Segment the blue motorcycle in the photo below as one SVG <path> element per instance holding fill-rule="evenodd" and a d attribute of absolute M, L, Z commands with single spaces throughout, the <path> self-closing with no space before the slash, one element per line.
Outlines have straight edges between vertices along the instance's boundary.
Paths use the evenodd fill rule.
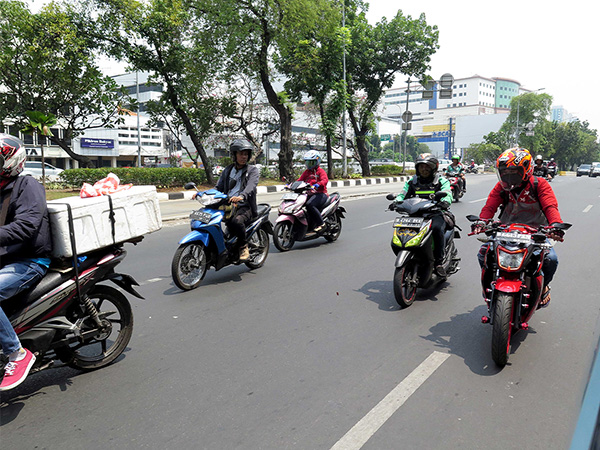
<path fill-rule="evenodd" d="M 227 195 L 215 189 L 211 189 L 203 192 L 198 191 L 195 197 L 203 206 L 190 214 L 191 224 L 191 231 L 179 242 L 179 246 L 174 255 L 171 268 L 173 281 L 181 290 L 190 290 L 199 286 L 203 279 L 208 268 L 212 266 L 217 271 L 228 265 L 235 264 L 241 264 L 238 254 L 236 244 L 237 238 L 229 235 L 224 220 L 235 213 L 234 206 L 229 204 Z M 268 234 L 273 234 L 273 227 L 268 217 L 271 208 L 270 204 L 257 204 L 257 216 L 246 228 L 246 234 L 250 254 L 250 258 L 244 262 L 249 269 L 257 269 L 263 265 L 269 252 L 269 239 Z M 196 184 L 187 182 L 185 189 L 196 189 Z"/>

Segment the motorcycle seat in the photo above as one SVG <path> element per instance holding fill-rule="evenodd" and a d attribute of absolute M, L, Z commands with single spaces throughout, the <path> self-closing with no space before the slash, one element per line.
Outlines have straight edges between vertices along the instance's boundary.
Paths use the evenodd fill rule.
<path fill-rule="evenodd" d="M 268 215 L 271 209 L 271 205 L 262 203 L 257 205 L 257 216 L 260 217 L 265 216 L 263 215 Z"/>
<path fill-rule="evenodd" d="M 73 274 L 71 269 L 64 273 L 50 270 L 37 285 L 11 298 L 2 301 L 1 305 L 7 316 L 9 317 L 17 311 L 26 307 L 32 304 L 44 294 L 51 291 L 63 283 L 71 278 Z"/>
<path fill-rule="evenodd" d="M 328 196 L 328 197 L 325 203 L 322 208 L 323 209 L 330 205 L 339 199 L 340 195 L 339 193 L 335 192 Z"/>

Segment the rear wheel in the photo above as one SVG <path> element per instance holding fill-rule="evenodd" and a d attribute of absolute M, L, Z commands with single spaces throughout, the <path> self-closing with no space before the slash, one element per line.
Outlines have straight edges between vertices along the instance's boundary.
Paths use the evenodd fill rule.
<path fill-rule="evenodd" d="M 341 217 L 336 214 L 330 220 L 328 226 L 330 230 L 334 230 L 324 235 L 324 237 L 327 241 L 332 242 L 336 241 L 339 237 L 341 233 L 342 229 L 342 224 Z"/>
<path fill-rule="evenodd" d="M 262 267 L 267 257 L 269 250 L 269 240 L 267 232 L 260 228 L 256 233 L 253 234 L 248 243 L 250 251 L 250 259 L 245 263 L 248 268 L 255 269 Z"/>
<path fill-rule="evenodd" d="M 125 349 L 132 335 L 133 323 L 133 317 L 130 304 L 126 297 L 118 290 L 110 286 L 97 285 L 88 295 L 98 312 L 102 325 L 102 329 L 98 330 L 98 326 L 91 317 L 85 318 L 81 326 L 81 331 L 84 341 L 74 343 L 66 347 L 56 349 L 57 356 L 66 364 L 71 367 L 82 370 L 91 370 L 103 367 L 113 362 Z M 95 329 L 97 333 L 89 333 Z M 94 337 L 84 337 L 90 334 Z"/>
<path fill-rule="evenodd" d="M 418 282 L 417 275 L 417 265 L 411 262 L 403 266 L 395 269 L 393 283 L 395 299 L 401 308 L 406 308 L 413 304 L 416 294 Z"/>
<path fill-rule="evenodd" d="M 291 249 L 294 243 L 293 233 L 292 228 L 292 222 L 286 221 L 275 224 L 273 240 L 275 246 L 279 251 L 283 252 L 287 251 Z"/>
<path fill-rule="evenodd" d="M 205 275 L 207 268 L 207 256 L 205 248 L 201 243 L 187 243 L 179 246 L 174 255 L 172 263 L 172 278 L 177 287 L 183 290 L 190 290 L 196 288 L 201 282 Z"/>
<path fill-rule="evenodd" d="M 512 327 L 511 323 L 514 300 L 514 296 L 509 294 L 499 293 L 496 298 L 493 313 L 492 348 L 492 357 L 494 361 L 499 367 L 503 367 L 507 364 L 510 350 L 510 341 L 512 333 Z"/>

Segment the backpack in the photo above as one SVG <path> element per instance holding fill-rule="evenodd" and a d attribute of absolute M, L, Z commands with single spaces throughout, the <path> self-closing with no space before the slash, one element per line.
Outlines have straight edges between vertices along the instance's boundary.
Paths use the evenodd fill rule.
<path fill-rule="evenodd" d="M 501 206 L 500 205 L 500 210 L 499 217 L 503 213 L 506 206 L 509 202 L 509 192 L 504 190 L 502 190 L 500 194 L 503 202 Z M 531 191 L 531 195 L 539 204 L 539 198 L 537 194 L 538 184 L 538 177 L 534 176 L 533 177 L 533 182 L 529 184 L 531 185 L 529 186 L 533 185 L 533 189 Z"/>

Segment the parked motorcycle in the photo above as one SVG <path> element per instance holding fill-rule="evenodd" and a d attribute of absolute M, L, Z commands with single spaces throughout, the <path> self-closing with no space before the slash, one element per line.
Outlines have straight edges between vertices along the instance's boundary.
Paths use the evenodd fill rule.
<path fill-rule="evenodd" d="M 329 243 L 337 240 L 341 233 L 342 227 L 342 220 L 346 211 L 344 207 L 340 206 L 341 196 L 336 192 L 329 196 L 321 212 L 325 227 L 321 232 L 313 232 L 314 224 L 310 223 L 306 209 L 306 203 L 308 199 L 308 194 L 313 188 L 305 181 L 295 181 L 285 188 L 290 191 L 282 195 L 282 201 L 278 209 L 279 215 L 276 221 L 273 239 L 275 247 L 282 252 L 290 250 L 296 241 L 306 241 L 323 236 Z"/>
<path fill-rule="evenodd" d="M 228 265 L 235 264 L 240 264 L 237 248 L 237 237 L 230 235 L 224 222 L 226 214 L 233 214 L 232 206 L 228 203 L 229 197 L 215 189 L 211 189 L 203 192 L 197 191 L 195 198 L 203 206 L 190 214 L 190 225 L 192 231 L 179 241 L 179 246 L 174 255 L 171 268 L 172 276 L 175 285 L 184 291 L 194 289 L 200 285 L 209 267 L 214 267 L 217 271 Z M 250 258 L 245 262 L 246 266 L 252 269 L 257 269 L 263 266 L 269 251 L 269 239 L 268 234 L 273 234 L 273 229 L 268 217 L 271 208 L 269 204 L 258 204 L 257 209 L 257 216 L 246 228 L 246 235 L 250 254 Z M 186 183 L 185 189 L 197 189 L 195 183 Z"/>
<path fill-rule="evenodd" d="M 432 233 L 432 216 L 439 214 L 442 210 L 440 200 L 448 194 L 444 192 L 437 192 L 429 199 L 413 197 L 400 202 L 393 202 L 388 209 L 396 212 L 400 215 L 395 220 L 393 226 L 394 231 L 391 245 L 396 257 L 393 283 L 395 299 L 400 307 L 405 308 L 413 304 L 416 294 L 417 288 L 429 288 L 446 280 L 448 276 L 457 272 L 460 259 L 454 243 L 454 238 L 460 238 L 459 227 L 454 223 L 453 216 L 448 212 L 444 212 L 452 225 L 448 224 L 445 233 L 445 245 L 443 266 L 446 271 L 447 277 L 439 277 L 434 270 L 433 242 Z M 397 197 L 393 194 L 387 194 L 386 199 L 393 200 Z"/>
<path fill-rule="evenodd" d="M 36 372 L 52 366 L 55 360 L 59 360 L 71 367 L 82 370 L 98 369 L 111 363 L 123 353 L 132 335 L 133 321 L 132 310 L 129 301 L 119 289 L 101 283 L 111 281 L 123 290 L 136 297 L 143 298 L 132 286 L 139 285 L 131 276 L 115 272 L 115 268 L 125 257 L 127 253 L 123 248 L 123 243 L 98 250 L 80 258 L 74 257 L 74 263 L 63 267 L 55 267 L 55 261 L 46 275 L 34 288 L 2 302 L 2 307 L 9 318 L 23 346 L 35 354 L 36 360 L 31 372 Z M 142 236 L 134 241 L 141 241 Z"/>
<path fill-rule="evenodd" d="M 460 181 L 458 177 L 448 176 L 447 177 L 451 188 L 453 200 L 453 202 L 457 202 L 462 198 L 464 194 L 464 190 L 461 187 Z"/>
<path fill-rule="evenodd" d="M 523 224 L 503 224 L 499 222 L 489 221 L 482 226 L 482 230 L 469 233 L 469 236 L 481 231 L 487 236 L 481 240 L 489 244 L 481 277 L 483 296 L 488 308 L 488 315 L 481 318 L 482 323 L 492 324 L 492 358 L 498 366 L 504 367 L 508 361 L 512 335 L 521 330 L 527 330 L 531 319 L 541 301 L 544 284 L 542 265 L 545 256 L 553 245 L 547 239 L 549 233 L 556 229 L 565 230 L 570 228 L 572 224 L 562 223 L 553 227 L 545 226 L 538 228 Z M 480 220 L 478 216 L 470 215 L 466 218 L 473 223 Z M 556 239 L 563 240 L 556 235 Z"/>

